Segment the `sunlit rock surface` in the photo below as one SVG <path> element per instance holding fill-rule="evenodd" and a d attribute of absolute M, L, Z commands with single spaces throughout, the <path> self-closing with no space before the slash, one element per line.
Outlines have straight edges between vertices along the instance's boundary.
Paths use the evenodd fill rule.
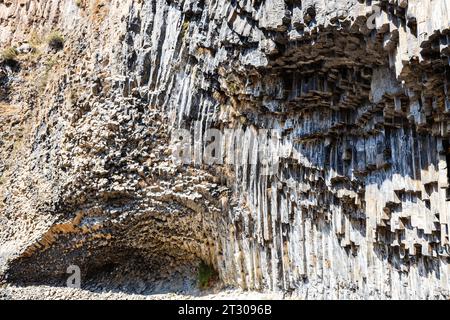
<path fill-rule="evenodd" d="M 194 275 L 200 260 L 214 266 L 223 284 L 254 290 L 284 291 L 306 299 L 449 298 L 450 132 L 449 0 L 334 1 L 330 0 L 146 0 L 140 1 L 0 0 L 0 47 L 32 45 L 35 52 L 19 54 L 16 66 L 0 65 L 0 268 L 5 283 L 65 283 L 67 265 L 79 265 L 84 278 L 97 278 L 113 266 L 150 284 L 155 279 Z M 46 36 L 56 29 L 64 36 L 64 49 L 58 52 L 47 47 Z M 214 152 L 215 161 L 208 161 L 211 128 L 216 130 L 221 152 Z M 179 162 L 180 139 L 186 137 L 189 145 Z"/>

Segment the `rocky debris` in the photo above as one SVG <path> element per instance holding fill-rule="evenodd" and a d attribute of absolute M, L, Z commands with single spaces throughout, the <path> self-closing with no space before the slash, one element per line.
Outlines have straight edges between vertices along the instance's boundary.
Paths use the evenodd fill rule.
<path fill-rule="evenodd" d="M 348 299 L 359 298 L 449 298 L 450 143 L 449 38 L 450 8 L 445 0 L 347 1 L 154 0 L 97 2 L 88 0 L 82 8 L 70 0 L 46 1 L 29 0 L 0 2 L 0 46 L 28 43 L 31 30 L 42 36 L 59 29 L 65 39 L 63 52 L 46 51 L 31 60 L 32 51 L 21 50 L 19 70 L 0 68 L 0 83 L 8 85 L 0 97 L 17 111 L 3 114 L 1 141 L 0 271 L 11 290 L 35 290 L 14 285 L 63 284 L 69 264 L 80 265 L 83 279 L 97 284 L 108 267 L 126 268 L 129 260 L 135 268 L 147 270 L 136 275 L 149 283 L 179 274 L 192 278 L 200 260 L 216 268 L 222 283 L 247 289 L 294 293 L 296 297 Z M 240 142 L 227 135 L 221 140 L 223 161 L 208 164 L 201 161 L 207 152 L 208 129 L 212 128 L 224 133 L 227 128 L 247 133 Z M 173 161 L 173 132 L 184 129 L 193 134 L 193 160 L 182 166 Z M 276 171 L 265 175 L 259 147 L 266 143 L 253 138 L 251 133 L 262 129 L 278 131 L 265 155 L 278 161 Z"/>
<path fill-rule="evenodd" d="M 206 292 L 175 291 L 164 293 L 142 294 L 128 293 L 121 291 L 105 290 L 97 292 L 73 288 L 46 286 L 29 286 L 25 287 L 9 286 L 0 289 L 0 299 L 5 300 L 99 300 L 264 300 L 287 299 L 296 299 L 296 297 L 287 296 L 280 293 L 265 292 L 254 292 L 244 291 L 237 289 L 220 289 L 220 291 L 211 290 Z"/>

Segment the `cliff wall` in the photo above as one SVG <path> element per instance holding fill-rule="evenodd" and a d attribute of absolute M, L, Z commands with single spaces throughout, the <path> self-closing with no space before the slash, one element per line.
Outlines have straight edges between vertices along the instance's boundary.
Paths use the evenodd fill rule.
<path fill-rule="evenodd" d="M 338 0 L 195 0 L 80 0 L 0 0 L 0 48 L 17 47 L 15 62 L 0 65 L 0 269 L 7 283 L 59 283 L 66 275 L 67 265 L 79 265 L 85 278 L 94 278 L 111 265 L 124 269 L 142 266 L 146 281 L 193 273 L 201 260 L 215 268 L 221 283 L 253 290 L 283 291 L 307 299 L 449 298 L 450 132 L 449 0 L 342 1 Z M 62 51 L 48 46 L 48 36 L 57 31 L 65 40 Z"/>

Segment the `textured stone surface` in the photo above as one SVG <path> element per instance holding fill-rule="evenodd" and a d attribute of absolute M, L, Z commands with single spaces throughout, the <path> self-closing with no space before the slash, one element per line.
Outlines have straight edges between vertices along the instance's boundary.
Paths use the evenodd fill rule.
<path fill-rule="evenodd" d="M 336 1 L 328 0 L 283 1 L 279 0 L 207 0 L 81 1 L 78 6 L 73 0 L 0 0 L 0 47 L 34 45 L 37 50 L 20 50 L 18 66 L 0 66 L 0 201 L 0 269 L 6 282 L 61 283 L 68 265 L 79 264 L 84 278 L 96 278 L 109 266 L 139 266 L 147 282 L 177 274 L 194 274 L 200 259 L 215 267 L 223 283 L 247 289 L 292 292 L 303 298 L 449 298 L 450 140 L 450 93 L 449 40 L 450 2 L 446 0 Z M 237 143 L 224 134 L 222 164 L 201 163 L 208 140 L 204 136 L 208 128 L 246 130 L 246 137 Z M 276 171 L 264 176 L 258 147 L 250 133 L 260 129 L 276 129 L 279 133 L 267 153 L 280 161 Z M 174 131 L 187 128 L 194 138 L 193 162 L 181 166 L 173 159 Z M 59 30 L 65 39 L 64 51 L 47 49 L 45 38 L 53 30 Z"/>

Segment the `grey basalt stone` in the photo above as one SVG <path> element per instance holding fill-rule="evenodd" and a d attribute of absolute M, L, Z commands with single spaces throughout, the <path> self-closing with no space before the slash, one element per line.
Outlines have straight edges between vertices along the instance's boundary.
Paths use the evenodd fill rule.
<path fill-rule="evenodd" d="M 72 0 L 43 1 L 29 0 L 0 2 L 0 47 L 14 46 L 58 29 L 65 39 L 63 52 L 39 51 L 46 43 L 36 44 L 37 56 L 20 51 L 20 68 L 12 70 L 0 65 L 0 273 L 6 283 L 61 285 L 65 280 L 68 265 L 78 265 L 87 282 L 108 281 L 115 286 L 143 291 L 158 279 L 169 283 L 173 275 L 195 280 L 195 271 L 202 260 L 217 271 L 219 283 L 246 289 L 279 292 L 306 299 L 449 299 L 450 141 L 449 23 L 450 7 L 447 0 L 338 1 L 326 0 L 289 1 L 167 0 L 112 0 L 96 8 L 91 0 L 78 9 Z M 222 133 L 223 161 L 211 164 L 202 161 L 208 146 L 208 128 Z M 174 160 L 178 132 L 189 133 L 193 147 L 189 163 L 181 164 Z M 262 156 L 279 160 L 276 169 L 266 174 Z M 263 130 L 274 131 L 255 143 L 252 135 Z M 246 133 L 238 141 L 228 130 Z"/>

